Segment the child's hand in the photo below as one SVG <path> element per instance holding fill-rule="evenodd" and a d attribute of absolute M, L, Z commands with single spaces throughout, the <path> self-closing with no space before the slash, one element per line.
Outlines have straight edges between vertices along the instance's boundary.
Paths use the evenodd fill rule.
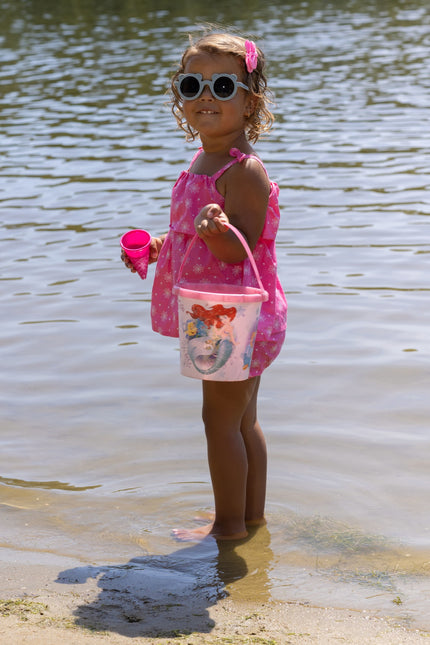
<path fill-rule="evenodd" d="M 156 262 L 158 259 L 159 254 L 165 238 L 166 236 L 164 235 L 159 238 L 151 237 L 150 246 L 149 264 Z M 136 273 L 136 269 L 134 267 L 130 259 L 127 255 L 124 250 L 121 250 L 121 258 L 125 265 L 132 273 Z"/>
<path fill-rule="evenodd" d="M 149 264 L 156 262 L 158 259 L 159 254 L 165 238 L 166 237 L 165 235 L 159 238 L 152 237 L 151 240 L 150 245 L 150 249 Z"/>
<path fill-rule="evenodd" d="M 229 223 L 229 219 L 218 204 L 207 204 L 200 212 L 194 220 L 194 226 L 197 233 L 201 238 L 213 236 L 225 232 L 229 229 L 224 223 Z"/>
<path fill-rule="evenodd" d="M 136 273 L 136 270 L 133 265 L 130 259 L 127 255 L 123 249 L 121 251 L 121 259 L 125 265 L 132 273 Z"/>

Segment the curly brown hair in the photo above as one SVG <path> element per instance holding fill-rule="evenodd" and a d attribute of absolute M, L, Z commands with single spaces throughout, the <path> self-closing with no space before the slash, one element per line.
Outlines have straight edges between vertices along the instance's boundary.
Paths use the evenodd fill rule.
<path fill-rule="evenodd" d="M 265 58 L 263 52 L 257 47 L 258 58 L 256 68 L 249 74 L 246 68 L 245 63 L 246 50 L 244 38 L 226 33 L 212 33 L 202 37 L 194 43 L 190 36 L 190 44 L 183 54 L 180 65 L 171 81 L 172 103 L 172 111 L 180 128 L 185 132 L 187 140 L 194 140 L 198 134 L 185 120 L 182 108 L 182 102 L 174 83 L 180 74 L 184 73 L 185 67 L 190 57 L 201 52 L 219 55 L 232 55 L 242 60 L 243 70 L 243 81 L 249 87 L 254 103 L 254 110 L 250 116 L 246 117 L 247 121 L 245 129 L 248 139 L 255 143 L 262 133 L 269 131 L 274 121 L 274 116 L 267 106 L 272 102 L 272 94 L 268 87 L 265 72 Z"/>

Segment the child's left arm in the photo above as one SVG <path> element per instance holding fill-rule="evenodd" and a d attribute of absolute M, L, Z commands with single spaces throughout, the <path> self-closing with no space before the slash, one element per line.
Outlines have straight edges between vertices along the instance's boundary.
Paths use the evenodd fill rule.
<path fill-rule="evenodd" d="M 243 233 L 252 251 L 259 238 L 264 227 L 270 190 L 270 184 L 267 176 L 259 161 L 248 159 L 231 167 L 218 181 L 218 190 L 225 196 L 224 212 L 218 204 L 209 204 L 204 207 L 194 221 L 195 229 L 198 234 L 205 242 L 210 250 L 218 259 L 231 263 L 241 262 L 246 256 L 246 252 L 235 234 L 224 225 L 226 221 L 231 223 Z"/>

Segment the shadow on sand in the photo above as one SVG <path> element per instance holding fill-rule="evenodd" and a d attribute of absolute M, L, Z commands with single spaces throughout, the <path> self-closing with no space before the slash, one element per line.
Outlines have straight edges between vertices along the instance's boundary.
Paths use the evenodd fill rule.
<path fill-rule="evenodd" d="M 216 626 L 209 614 L 208 608 L 216 604 L 218 600 L 230 595 L 230 586 L 243 581 L 247 590 L 245 596 L 263 602 L 269 598 L 267 571 L 271 561 L 270 536 L 266 526 L 253 530 L 245 540 L 217 542 L 211 538 L 189 547 L 182 548 L 168 555 L 152 555 L 133 558 L 125 564 L 100 566 L 84 566 L 60 572 L 56 582 L 69 585 L 83 584 L 90 578 L 95 578 L 100 591 L 96 599 L 78 606 L 74 613 L 77 625 L 92 629 L 115 632 L 130 637 L 144 636 L 161 637 L 172 637 L 195 632 L 208 633 Z"/>

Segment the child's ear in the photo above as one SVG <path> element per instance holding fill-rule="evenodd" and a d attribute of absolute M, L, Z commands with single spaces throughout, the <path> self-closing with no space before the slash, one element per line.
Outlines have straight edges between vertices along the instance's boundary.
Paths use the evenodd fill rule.
<path fill-rule="evenodd" d="M 252 116 L 256 109 L 258 101 L 257 97 L 252 97 L 248 98 L 247 104 L 245 108 L 245 117 L 248 118 Z"/>

